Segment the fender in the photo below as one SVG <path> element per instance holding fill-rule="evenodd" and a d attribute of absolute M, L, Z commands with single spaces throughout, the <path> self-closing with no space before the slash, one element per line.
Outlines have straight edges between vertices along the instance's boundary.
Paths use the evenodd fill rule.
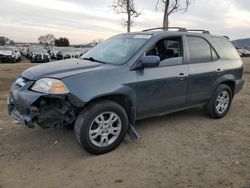
<path fill-rule="evenodd" d="M 218 86 L 222 83 L 226 82 L 230 82 L 234 83 L 235 86 L 236 80 L 236 79 L 234 75 L 232 74 L 226 74 L 224 75 L 219 77 L 214 84 L 212 89 L 211 94 L 212 95 Z"/>
<path fill-rule="evenodd" d="M 102 99 L 111 99 L 112 101 L 112 97 L 117 96 L 122 96 L 129 100 L 129 101 L 131 104 L 129 107 L 128 117 L 129 119 L 128 135 L 133 139 L 139 139 L 140 137 L 140 136 L 137 132 L 134 127 L 136 118 L 136 95 L 134 90 L 127 86 L 125 86 L 120 88 L 115 92 L 109 93 L 105 95 L 106 94 L 96 96 L 90 99 L 86 104 L 86 105 L 97 100 Z"/>

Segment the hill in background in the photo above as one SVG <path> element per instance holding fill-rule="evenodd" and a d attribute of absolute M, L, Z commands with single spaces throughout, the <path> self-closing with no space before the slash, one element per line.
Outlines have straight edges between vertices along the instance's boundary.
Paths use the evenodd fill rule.
<path fill-rule="evenodd" d="M 236 48 L 243 48 L 250 47 L 250 38 L 245 38 L 247 39 L 240 39 L 232 41 L 232 42 Z"/>

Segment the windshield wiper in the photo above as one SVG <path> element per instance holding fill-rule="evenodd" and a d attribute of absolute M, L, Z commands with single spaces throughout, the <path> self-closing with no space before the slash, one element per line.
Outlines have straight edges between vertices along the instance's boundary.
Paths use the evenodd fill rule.
<path fill-rule="evenodd" d="M 92 57 L 86 57 L 82 59 L 87 60 L 94 62 L 103 63 L 101 64 L 105 64 L 107 63 L 96 59 Z"/>

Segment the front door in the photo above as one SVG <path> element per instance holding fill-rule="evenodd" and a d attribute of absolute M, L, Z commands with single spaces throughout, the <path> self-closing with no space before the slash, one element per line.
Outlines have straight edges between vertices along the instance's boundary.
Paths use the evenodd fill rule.
<path fill-rule="evenodd" d="M 185 106 L 186 102 L 186 95 L 188 82 L 187 80 L 189 73 L 188 69 L 188 65 L 183 63 L 182 37 L 169 37 L 160 40 L 149 50 L 146 53 L 146 55 L 155 55 L 159 56 L 161 61 L 159 67 L 151 67 L 145 68 L 141 70 L 137 70 L 138 87 L 139 89 L 137 101 L 137 119 L 144 118 L 150 116 L 156 115 L 160 115 L 165 113 L 179 108 Z"/>

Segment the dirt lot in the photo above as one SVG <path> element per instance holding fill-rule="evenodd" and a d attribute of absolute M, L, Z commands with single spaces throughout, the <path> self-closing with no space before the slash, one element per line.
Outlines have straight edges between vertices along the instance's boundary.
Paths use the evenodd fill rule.
<path fill-rule="evenodd" d="M 200 109 L 193 109 L 168 115 L 158 118 L 154 118 L 137 122 L 136 127 L 142 138 L 138 142 L 131 141 L 128 136 L 118 149 L 105 155 L 97 156 L 90 155 L 80 148 L 74 137 L 73 131 L 50 129 L 44 130 L 40 128 L 31 129 L 15 123 L 13 119 L 7 115 L 6 100 L 10 86 L 17 76 L 25 69 L 33 65 L 24 60 L 17 64 L 0 64 L 0 188 L 11 187 L 9 188 L 22 187 L 26 188 L 33 187 L 138 187 L 224 187 L 250 187 L 250 69 L 250 58 L 244 59 L 246 84 L 240 94 L 235 97 L 230 112 L 225 118 L 218 120 L 209 119 Z"/>

